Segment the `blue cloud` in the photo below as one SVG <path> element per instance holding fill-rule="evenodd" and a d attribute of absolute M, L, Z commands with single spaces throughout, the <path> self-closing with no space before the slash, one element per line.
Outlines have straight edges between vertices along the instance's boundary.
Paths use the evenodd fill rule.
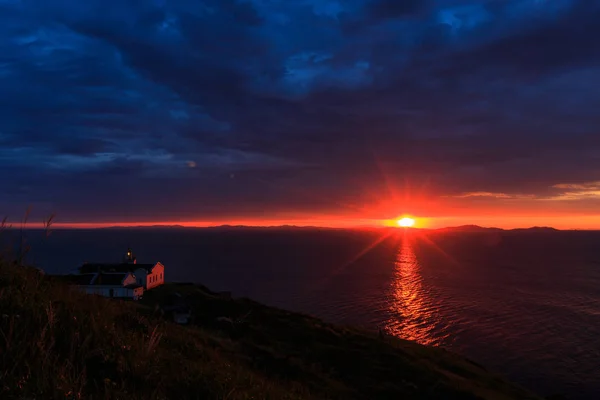
<path fill-rule="evenodd" d="M 257 206 L 290 210 L 327 206 L 309 197 L 302 200 L 285 188 L 302 185 L 328 199 L 352 198 L 362 202 L 360 191 L 383 180 L 374 159 L 393 165 L 389 178 L 403 183 L 418 167 L 432 184 L 432 195 L 471 192 L 539 191 L 558 183 L 597 180 L 598 157 L 582 150 L 598 145 L 596 111 L 600 98 L 593 89 L 600 78 L 599 6 L 583 1 L 492 1 L 456 0 L 406 1 L 368 0 L 236 1 L 116 2 L 109 7 L 99 0 L 37 2 L 0 2 L 0 169 L 7 171 L 0 204 L 10 209 L 41 201 L 69 218 L 82 218 L 79 203 L 90 204 L 99 219 L 127 211 L 149 219 L 151 209 L 171 204 L 173 195 L 185 197 L 178 209 L 187 214 L 229 212 L 241 198 L 248 198 L 246 212 Z M 106 193 L 125 190 L 124 196 L 150 195 L 147 210 L 106 202 Z M 548 174 L 549 158 L 560 164 L 562 169 Z M 356 186 L 357 172 L 371 175 Z M 208 203 L 198 212 L 199 198 Z M 262 189 L 269 197 L 255 194 Z"/>

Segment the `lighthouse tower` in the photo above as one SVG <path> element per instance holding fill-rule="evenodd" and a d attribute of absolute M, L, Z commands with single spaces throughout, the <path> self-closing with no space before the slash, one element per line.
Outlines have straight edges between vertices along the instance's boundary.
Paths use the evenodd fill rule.
<path fill-rule="evenodd" d="M 131 248 L 128 248 L 123 260 L 125 264 L 136 264 L 136 258 L 132 252 Z"/>

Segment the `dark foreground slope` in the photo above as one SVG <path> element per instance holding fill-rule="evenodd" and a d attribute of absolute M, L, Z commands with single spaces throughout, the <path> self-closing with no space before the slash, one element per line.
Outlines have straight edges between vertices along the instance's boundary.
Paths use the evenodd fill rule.
<path fill-rule="evenodd" d="M 57 282 L 52 282 L 34 270 L 0 264 L 0 398 L 55 399 L 83 398 L 104 399 L 424 399 L 533 399 L 537 397 L 492 375 L 479 366 L 448 352 L 389 337 L 383 338 L 353 329 L 332 326 L 314 318 L 267 307 L 248 300 L 232 300 L 195 285 L 170 285 L 148 292 L 142 304 L 105 299 L 76 293 Z M 179 292 L 195 312 L 193 323 L 187 327 L 168 323 L 157 307 L 173 292 Z"/>

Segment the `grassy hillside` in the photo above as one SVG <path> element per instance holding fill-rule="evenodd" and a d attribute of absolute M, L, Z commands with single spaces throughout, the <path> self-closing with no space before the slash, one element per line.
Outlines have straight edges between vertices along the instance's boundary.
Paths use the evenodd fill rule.
<path fill-rule="evenodd" d="M 51 281 L 35 270 L 0 263 L 0 398 L 55 399 L 85 398 L 96 399 L 473 399 L 538 399 L 534 395 L 504 381 L 471 362 L 445 351 L 389 337 L 383 338 L 353 329 L 332 326 L 312 317 L 267 307 L 248 300 L 233 300 L 217 295 L 198 285 L 170 285 L 148 292 L 141 304 L 100 298 L 73 292 L 58 282 Z M 188 327 L 171 324 L 157 309 L 173 291 L 180 293 L 193 308 L 195 320 Z"/>

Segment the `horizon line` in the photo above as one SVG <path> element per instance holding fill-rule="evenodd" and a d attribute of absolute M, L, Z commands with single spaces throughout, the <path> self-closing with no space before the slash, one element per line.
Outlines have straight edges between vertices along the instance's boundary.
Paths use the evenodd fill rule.
<path fill-rule="evenodd" d="M 343 218 L 336 216 L 324 216 L 320 218 L 280 218 L 264 219 L 236 218 L 216 220 L 191 220 L 183 221 L 179 220 L 145 221 L 79 221 L 73 220 L 53 221 L 50 229 L 90 229 L 103 228 L 156 227 L 210 228 L 229 226 L 252 227 L 283 227 L 348 228 L 348 229 L 398 227 L 398 222 L 401 218 L 408 217 L 415 220 L 414 229 L 439 229 L 472 226 L 507 230 L 516 229 L 526 229 L 534 227 L 550 227 L 561 230 L 600 230 L 600 215 L 588 216 L 541 216 L 509 215 L 501 217 L 493 215 L 485 215 L 474 217 L 452 216 L 417 216 L 409 214 L 401 214 L 395 217 L 381 218 Z M 8 227 L 45 228 L 44 222 L 33 222 L 30 217 L 29 221 L 20 219 L 10 220 L 5 220 L 1 226 Z"/>
<path fill-rule="evenodd" d="M 571 228 L 561 229 L 550 226 L 530 226 L 526 227 L 504 228 L 493 226 L 485 226 L 473 224 L 453 225 L 429 228 L 425 227 L 403 227 L 392 225 L 360 225 L 332 226 L 308 224 L 285 224 L 263 225 L 235 224 L 221 224 L 199 225 L 185 224 L 175 223 L 171 224 L 163 223 L 119 224 L 101 223 L 97 224 L 91 223 L 64 223 L 62 224 L 53 224 L 49 230 L 79 230 L 114 229 L 139 228 L 175 228 L 198 229 L 231 228 L 255 228 L 259 229 L 276 228 L 311 228 L 334 229 L 393 229 L 409 231 L 435 231 L 461 228 L 466 230 L 471 229 L 510 231 L 517 230 L 532 230 L 536 229 L 543 230 L 568 231 L 599 231 L 600 228 L 594 229 Z M 22 229 L 33 229 L 37 230 L 46 228 L 42 224 L 38 223 L 30 223 Z M 12 225 L 4 227 L 7 229 L 21 229 L 21 226 Z"/>

